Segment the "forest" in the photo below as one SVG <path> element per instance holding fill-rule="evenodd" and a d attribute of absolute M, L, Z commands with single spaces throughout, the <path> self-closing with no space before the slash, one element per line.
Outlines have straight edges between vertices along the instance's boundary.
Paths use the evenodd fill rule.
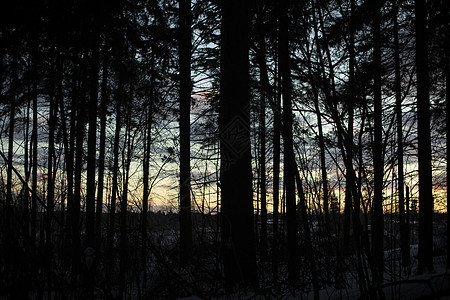
<path fill-rule="evenodd" d="M 0 299 L 409 299 L 450 296 L 450 219 L 447 193 L 450 127 L 450 0 L 97 0 L 17 0 L 0 9 Z"/>

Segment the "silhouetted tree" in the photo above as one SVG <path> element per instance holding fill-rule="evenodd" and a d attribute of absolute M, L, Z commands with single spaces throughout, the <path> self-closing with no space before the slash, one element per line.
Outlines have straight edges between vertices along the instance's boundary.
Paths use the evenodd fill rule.
<path fill-rule="evenodd" d="M 343 252 L 347 255 L 349 251 L 350 235 L 351 216 L 352 208 L 358 212 L 360 208 L 355 206 L 353 195 L 355 191 L 353 189 L 354 181 L 355 181 L 353 169 L 353 155 L 354 141 L 353 143 L 354 127 L 355 77 L 355 5 L 355 0 L 350 0 L 349 42 L 348 46 L 349 56 L 349 66 L 347 104 L 348 118 L 347 133 L 345 136 L 345 143 L 346 157 L 344 158 L 345 162 L 346 172 L 345 177 L 346 181 L 345 190 L 344 219 L 344 229 Z M 358 215 L 359 219 L 359 213 L 353 215 Z"/>
<path fill-rule="evenodd" d="M 272 253 L 272 268 L 273 278 L 276 284 L 277 283 L 279 262 L 279 246 L 280 236 L 279 231 L 280 215 L 279 211 L 280 205 L 280 157 L 281 147 L 280 143 L 281 131 L 281 117 L 278 109 L 281 107 L 281 93 L 277 91 L 274 99 L 275 99 L 273 107 L 274 114 L 273 137 L 273 185 L 273 230 Z M 277 76 L 278 88 L 280 90 L 281 83 L 280 76 Z"/>
<path fill-rule="evenodd" d="M 294 285 L 298 279 L 299 273 L 300 263 L 298 247 L 298 231 L 295 195 L 295 159 L 293 149 L 292 124 L 292 95 L 289 45 L 288 8 L 288 0 L 282 0 L 280 3 L 279 26 L 279 66 L 281 75 L 281 79 L 283 106 L 283 112 L 282 116 L 283 124 L 282 128 L 284 145 L 284 173 L 283 178 L 286 191 L 287 234 L 288 244 L 288 274 L 290 283 Z"/>
<path fill-rule="evenodd" d="M 426 11 L 427 13 L 426 1 L 422 0 L 415 0 L 415 27 L 416 51 L 417 100 L 418 152 L 419 176 L 419 239 L 418 262 L 418 274 L 424 273 L 425 269 L 431 272 L 434 271 L 433 258 L 433 212 L 434 208 L 432 188 L 431 149 L 430 126 L 430 111 L 429 88 L 428 49 L 427 44 L 428 40 Z"/>
<path fill-rule="evenodd" d="M 109 75 L 108 71 L 109 57 L 109 44 L 108 37 L 105 33 L 104 38 L 105 40 L 103 46 L 102 54 L 103 58 L 102 67 L 101 96 L 101 100 L 99 112 L 100 114 L 100 131 L 99 142 L 98 171 L 97 194 L 95 225 L 96 239 L 97 249 L 100 249 L 102 237 L 102 221 L 103 209 L 105 164 L 106 138 L 106 132 L 107 110 L 109 98 L 108 91 L 108 83 Z"/>
<path fill-rule="evenodd" d="M 254 231 L 252 189 L 251 157 L 250 146 L 250 125 L 249 102 L 250 98 L 249 75 L 249 56 L 250 1 L 233 0 L 222 2 L 220 82 L 219 123 L 221 165 L 220 176 L 221 200 L 221 220 L 223 261 L 226 281 L 230 287 L 236 284 L 256 285 L 257 276 Z"/>
<path fill-rule="evenodd" d="M 261 218 L 260 241 L 260 251 L 262 260 L 266 260 L 268 255 L 267 226 L 267 207 L 266 166 L 266 100 L 270 90 L 270 85 L 267 72 L 266 59 L 266 48 L 265 35 L 262 29 L 264 28 L 263 17 L 263 5 L 259 4 L 258 7 L 258 20 L 259 24 L 258 41 L 258 49 L 257 56 L 260 78 L 260 94 L 259 117 L 259 123 L 260 129 L 259 133 L 260 143 L 260 182 L 261 204 Z"/>
<path fill-rule="evenodd" d="M 91 25 L 93 29 L 88 33 L 89 39 L 89 46 L 91 54 L 89 76 L 90 74 L 89 91 L 89 101 L 87 105 L 89 107 L 88 114 L 88 122 L 89 126 L 88 133 L 87 168 L 86 191 L 86 247 L 95 247 L 95 202 L 96 180 L 96 168 L 97 136 L 97 117 L 98 95 L 98 86 L 100 62 L 99 49 L 99 39 L 100 35 L 99 28 L 101 26 L 99 18 L 99 13 L 97 5 L 93 6 Z"/>
<path fill-rule="evenodd" d="M 450 20 L 450 4 L 448 1 L 444 1 L 444 15 L 447 19 L 447 23 L 443 26 L 446 30 L 444 52 L 444 61 L 445 65 L 444 68 L 446 84 L 446 94 L 446 129 L 447 127 L 446 136 L 447 151 L 446 155 L 447 163 L 446 169 L 447 173 L 447 269 L 450 268 L 450 214 L 448 211 L 450 208 L 450 194 L 448 189 L 448 185 L 450 182 L 450 164 L 448 163 L 450 159 Z"/>
<path fill-rule="evenodd" d="M 191 0 L 179 0 L 179 55 L 180 77 L 180 120 L 179 124 L 180 130 L 180 251 L 181 255 L 180 259 L 181 265 L 186 265 L 190 262 L 192 247 L 192 232 L 191 209 L 191 193 L 190 174 L 191 170 L 190 165 L 190 117 L 191 95 L 192 86 L 191 79 L 191 30 Z"/>
<path fill-rule="evenodd" d="M 373 74 L 374 78 L 374 82 L 373 86 L 374 92 L 374 145 L 373 149 L 374 171 L 374 189 L 373 208 L 374 212 L 372 230 L 372 240 L 375 269 L 373 274 L 375 283 L 378 287 L 381 286 L 384 270 L 384 231 L 383 208 L 383 181 L 384 169 L 383 148 L 379 149 L 383 142 L 382 135 L 382 108 L 381 63 L 381 38 L 380 27 L 382 2 L 377 0 L 373 2 L 373 43 L 374 49 L 373 60 L 374 70 Z"/>
<path fill-rule="evenodd" d="M 405 221 L 405 217 L 404 174 L 404 162 L 403 155 L 404 157 L 403 144 L 403 129 L 402 106 L 401 80 L 399 38 L 398 17 L 398 5 L 397 0 L 393 0 L 393 23 L 394 45 L 395 82 L 396 115 L 397 123 L 397 141 L 398 145 L 397 149 L 398 163 L 398 187 L 400 230 L 401 241 L 402 261 L 402 266 L 408 266 L 410 262 L 410 258 L 409 231 Z"/>
<path fill-rule="evenodd" d="M 151 132 L 153 119 L 154 93 L 153 95 L 154 87 L 154 54 L 152 50 L 150 65 L 151 70 L 150 72 L 149 93 L 148 98 L 149 96 L 148 106 L 146 114 L 147 116 L 146 120 L 147 124 L 144 136 L 144 147 L 145 147 L 143 163 L 143 190 L 141 226 L 141 241 L 142 245 L 141 256 L 143 276 L 143 288 L 146 288 L 147 261 L 148 241 L 147 230 L 148 224 L 148 209 L 150 190 L 149 181 L 151 145 L 152 137 Z"/>

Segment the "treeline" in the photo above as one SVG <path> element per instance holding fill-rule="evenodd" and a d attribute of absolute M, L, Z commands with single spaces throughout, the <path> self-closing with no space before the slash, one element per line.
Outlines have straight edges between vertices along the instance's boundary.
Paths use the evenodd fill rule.
<path fill-rule="evenodd" d="M 383 297 L 383 285 L 410 276 L 411 272 L 434 272 L 434 256 L 445 252 L 450 263 L 450 250 L 436 241 L 447 225 L 434 212 L 446 212 L 448 121 L 447 101 L 450 94 L 450 14 L 448 0 L 380 1 L 350 0 L 260 1 L 120 0 L 116 1 L 15 1 L 9 10 L 2 10 L 0 61 L 0 127 L 1 131 L 0 198 L 0 294 L 8 297 L 65 298 L 129 298 L 180 297 L 194 294 L 203 297 L 220 296 L 248 289 L 267 296 L 312 293 L 317 300 L 325 290 L 358 289 L 361 296 Z M 176 226 L 159 224 L 151 208 L 158 205 L 177 207 Z M 417 261 L 409 250 L 418 241 Z M 400 256 L 391 255 L 400 247 Z"/>

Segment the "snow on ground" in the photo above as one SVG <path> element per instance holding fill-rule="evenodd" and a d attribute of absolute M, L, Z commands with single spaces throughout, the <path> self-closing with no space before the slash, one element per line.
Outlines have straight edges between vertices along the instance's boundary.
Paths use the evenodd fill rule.
<path fill-rule="evenodd" d="M 385 276 L 385 283 L 382 291 L 387 299 L 446 299 L 450 300 L 450 270 L 446 270 L 446 265 L 445 256 L 440 256 L 434 257 L 434 262 L 435 272 L 416 275 L 417 271 L 417 245 L 411 245 L 411 268 L 402 270 L 402 276 L 398 276 L 396 280 L 392 282 L 392 278 L 386 271 Z M 209 299 L 227 300 L 242 299 L 253 299 L 257 300 L 264 299 L 280 299 L 284 300 L 305 299 L 314 299 L 313 291 L 306 293 L 299 291 L 283 291 L 283 294 L 268 297 L 251 293 L 236 293 L 226 296 Z M 358 286 L 351 289 L 338 289 L 329 286 L 324 289 L 320 290 L 320 299 L 362 299 Z M 203 299 L 195 295 L 190 297 L 178 298 L 180 300 L 201 300 Z"/>

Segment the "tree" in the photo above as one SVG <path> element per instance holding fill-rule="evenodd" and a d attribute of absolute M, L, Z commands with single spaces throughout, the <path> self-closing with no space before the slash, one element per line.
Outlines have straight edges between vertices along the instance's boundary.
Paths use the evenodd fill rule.
<path fill-rule="evenodd" d="M 120 40 L 120 51 L 119 60 L 121 64 L 119 72 L 124 84 L 122 92 L 119 96 L 126 106 L 126 110 L 124 110 L 124 122 L 125 128 L 123 145 L 121 150 L 122 164 L 122 191 L 120 199 L 119 246 L 119 294 L 122 299 L 125 295 L 125 292 L 127 287 L 126 283 L 128 279 L 130 269 L 130 249 L 129 245 L 132 244 L 129 240 L 130 235 L 129 230 L 128 218 L 129 213 L 128 209 L 129 205 L 130 189 L 130 169 L 135 147 L 134 143 L 135 139 L 135 122 L 133 122 L 133 117 L 134 113 L 133 108 L 135 100 L 136 76 L 134 65 L 136 62 L 136 49 L 132 46 L 125 48 L 123 43 L 126 40 Z"/>
<path fill-rule="evenodd" d="M 221 168 L 220 172 L 221 204 L 222 255 L 226 280 L 229 287 L 239 284 L 248 285 L 255 285 L 257 277 L 254 232 L 250 140 L 250 126 L 249 103 L 250 98 L 249 81 L 249 47 L 250 1 L 232 0 L 222 3 L 220 83 L 219 123 Z"/>
<path fill-rule="evenodd" d="M 428 70 L 427 23 L 426 13 L 427 9 L 425 0 L 415 0 L 415 27 L 416 49 L 416 65 L 417 87 L 417 115 L 418 137 L 418 154 L 419 176 L 419 238 L 418 261 L 418 274 L 422 274 L 426 269 L 431 272 L 434 272 L 433 257 L 433 212 L 434 208 L 432 188 L 431 149 L 430 126 L 430 109 L 429 90 L 430 86 Z"/>
<path fill-rule="evenodd" d="M 346 181 L 345 192 L 344 217 L 344 243 L 343 248 L 344 254 L 348 254 L 349 249 L 351 217 L 352 206 L 354 211 L 358 211 L 358 213 L 353 213 L 359 217 L 359 206 L 356 207 L 353 196 L 356 191 L 353 190 L 355 179 L 353 169 L 353 155 L 354 141 L 353 143 L 354 127 L 355 77 L 355 4 L 355 0 L 351 0 L 350 7 L 351 13 L 350 11 L 349 38 L 349 76 L 347 102 L 348 118 L 347 133 L 345 136 L 345 146 L 346 154 L 345 161 L 346 173 L 345 177 Z"/>
<path fill-rule="evenodd" d="M 289 50 L 288 5 L 288 0 L 282 0 L 280 4 L 279 26 L 279 66 L 281 75 L 281 79 L 283 104 L 283 110 L 282 117 L 283 123 L 282 132 L 284 143 L 284 182 L 286 190 L 286 200 L 288 252 L 288 275 L 290 284 L 295 284 L 299 275 L 300 262 L 298 252 L 298 231 L 295 195 L 295 159 L 293 149 L 292 126 L 292 97 Z"/>
<path fill-rule="evenodd" d="M 74 154 L 74 194 L 71 212 L 72 212 L 71 222 L 72 236 L 72 271 L 75 276 L 79 275 L 81 258 L 81 242 L 80 233 L 81 229 L 80 222 L 81 191 L 83 162 L 83 144 L 85 121 L 84 114 L 85 116 L 84 105 L 85 82 L 78 77 L 79 75 L 74 69 L 72 81 L 73 89 L 72 108 L 74 111 L 73 117 L 74 127 L 71 127 L 75 130 L 74 137 L 74 143 L 75 147 Z M 78 49 L 77 48 L 73 50 L 73 56 L 74 68 L 81 66 Z M 81 76 L 85 72 L 85 68 L 81 67 Z"/>
<path fill-rule="evenodd" d="M 373 86 L 374 92 L 374 145 L 373 149 L 374 171 L 374 190 L 373 207 L 374 213 L 372 230 L 373 230 L 372 240 L 375 269 L 374 281 L 377 286 L 381 286 L 384 270 L 384 231 L 383 208 L 383 181 L 384 169 L 383 150 L 378 146 L 383 144 L 382 133 L 382 109 L 381 86 L 381 36 L 380 32 L 381 6 L 381 1 L 373 1 L 373 36 L 374 50 L 373 65 L 374 70 L 373 74 L 374 78 L 374 82 Z"/>
<path fill-rule="evenodd" d="M 103 47 L 102 79 L 101 86 L 100 120 L 99 154 L 98 161 L 98 173 L 97 194 L 97 198 L 95 222 L 95 228 L 97 244 L 97 249 L 100 249 L 102 236 L 102 221 L 104 186 L 104 179 L 106 139 L 106 127 L 108 96 L 108 78 L 109 49 L 108 50 L 109 44 L 108 38 L 105 34 L 105 41 Z"/>
<path fill-rule="evenodd" d="M 180 130 L 180 220 L 180 259 L 181 265 L 187 265 L 190 260 L 192 249 L 192 232 L 191 209 L 191 200 L 190 195 L 191 191 L 190 178 L 190 114 L 191 92 L 192 87 L 190 70 L 191 60 L 191 6 L 191 0 L 179 0 L 179 54 L 180 76 L 180 120 L 179 124 Z"/>
<path fill-rule="evenodd" d="M 13 68 L 11 76 L 11 86 L 6 96 L 7 102 L 9 105 L 8 147 L 6 181 L 6 202 L 4 203 L 3 212 L 4 216 L 2 217 L 4 221 L 6 246 L 5 244 L 6 251 L 5 270 L 7 269 L 8 277 L 14 278 L 15 272 L 14 268 L 16 263 L 17 263 L 15 255 L 16 250 L 15 247 L 16 242 L 13 235 L 14 229 L 12 225 L 13 218 L 12 217 L 14 204 L 13 189 L 14 150 L 15 149 L 14 144 L 15 131 L 14 130 L 16 122 L 18 85 L 18 55 L 19 45 L 15 42 L 12 48 L 12 66 Z"/>
<path fill-rule="evenodd" d="M 401 81 L 400 64 L 399 34 L 398 23 L 398 7 L 397 0 L 393 0 L 393 20 L 394 42 L 395 84 L 396 115 L 397 123 L 397 139 L 398 145 L 397 149 L 398 163 L 398 186 L 399 210 L 401 243 L 402 259 L 402 266 L 408 266 L 410 262 L 409 230 L 405 221 L 405 217 L 404 172 L 404 167 L 403 158 L 404 154 L 403 147 L 403 130 L 402 107 Z"/>
<path fill-rule="evenodd" d="M 323 130 L 321 112 L 319 106 L 319 92 L 315 85 L 313 86 L 314 108 L 316 113 L 318 132 L 319 145 L 320 157 L 320 164 L 322 181 L 323 191 L 323 210 L 325 218 L 325 227 L 328 232 L 330 224 L 329 213 L 330 204 L 329 201 L 328 180 L 326 162 L 326 153 Z M 324 69 L 324 65 L 321 51 L 322 51 L 318 35 L 318 21 L 316 15 L 316 6 L 313 0 L 312 5 L 313 12 L 312 10 L 313 17 L 315 38 L 317 45 L 317 54 L 319 57 L 321 68 Z M 311 63 L 308 63 L 308 69 L 313 77 Z M 320 6 L 318 9 L 320 15 Z"/>
<path fill-rule="evenodd" d="M 46 233 L 45 250 L 45 255 L 46 259 L 45 266 L 48 278 L 48 286 L 52 287 L 52 275 L 53 246 L 52 237 L 53 233 L 52 229 L 52 225 L 54 210 L 55 179 L 54 161 L 55 147 L 55 135 L 57 112 L 57 105 L 54 93 L 54 87 L 50 86 L 49 105 L 49 115 L 48 119 L 49 125 L 48 154 L 47 161 L 48 165 L 46 177 L 47 181 L 47 209 L 45 217 L 45 229 Z M 51 293 L 49 290 L 49 298 Z"/>
<path fill-rule="evenodd" d="M 277 92 L 275 96 L 275 103 L 273 106 L 274 115 L 273 136 L 273 193 L 272 197 L 273 199 L 273 227 L 272 260 L 272 270 L 274 281 L 277 282 L 278 276 L 279 254 L 279 249 L 278 244 L 280 240 L 279 231 L 279 227 L 280 187 L 280 156 L 281 148 L 280 144 L 281 128 L 281 117 L 279 113 L 279 109 L 281 106 L 281 93 Z M 281 82 L 280 78 L 277 78 L 278 86 L 280 86 Z"/>
<path fill-rule="evenodd" d="M 100 26 L 98 16 L 97 5 L 94 5 L 92 20 L 92 30 L 89 34 L 90 39 L 89 43 L 89 47 L 91 51 L 90 68 L 90 96 L 88 105 L 89 109 L 88 114 L 88 121 L 89 125 L 88 136 L 87 168 L 86 205 L 86 247 L 95 247 L 95 209 L 96 157 L 97 147 L 96 149 L 97 133 L 97 116 L 98 94 L 98 86 L 100 61 L 99 52 L 99 28 Z"/>
<path fill-rule="evenodd" d="M 258 5 L 258 18 L 260 30 L 258 33 L 258 49 L 257 56 L 260 78 L 260 91 L 259 120 L 259 124 L 260 128 L 259 132 L 260 144 L 260 182 L 261 204 L 261 222 L 260 247 L 261 259 L 266 260 L 268 255 L 267 226 L 267 202 L 266 171 L 266 99 L 269 94 L 270 86 L 267 70 L 266 61 L 266 48 L 265 35 L 263 31 L 264 24 L 263 19 L 263 5 Z"/>
<path fill-rule="evenodd" d="M 450 20 L 450 6 L 448 1 L 444 1 L 444 16 L 446 16 L 447 22 L 445 25 L 446 31 L 446 36 L 444 50 L 445 52 L 444 57 L 444 61 L 445 65 L 444 68 L 446 84 L 446 94 L 446 127 L 447 129 L 446 134 L 447 154 L 446 152 L 447 164 L 447 228 L 447 269 L 450 269 L 450 215 L 449 211 L 450 207 L 450 195 L 449 191 L 448 186 L 450 182 L 450 164 L 448 163 L 450 159 Z"/>
<path fill-rule="evenodd" d="M 31 236 L 34 240 L 36 238 L 37 214 L 37 182 L 38 166 L 37 162 L 38 154 L 38 97 L 38 79 L 39 59 L 38 40 L 39 34 L 36 29 L 33 33 L 32 44 L 32 51 L 31 55 L 32 65 L 32 72 L 33 76 L 31 97 L 32 99 L 32 108 L 33 112 L 32 119 L 32 164 L 32 182 L 31 186 L 32 190 L 31 217 Z"/>
<path fill-rule="evenodd" d="M 149 176 L 151 144 L 152 137 L 151 133 L 153 118 L 154 94 L 154 54 L 152 50 L 152 56 L 150 64 L 151 72 L 150 70 L 149 95 L 148 94 L 149 100 L 147 112 L 147 124 L 146 133 L 144 136 L 144 143 L 145 147 L 143 163 L 143 198 L 141 224 L 141 244 L 142 242 L 141 258 L 143 274 L 143 288 L 146 288 L 147 261 L 148 241 L 147 233 L 148 219 L 148 206 L 150 191 L 149 180 Z"/>
<path fill-rule="evenodd" d="M 111 196 L 109 212 L 109 223 L 108 230 L 106 254 L 107 259 L 107 273 L 111 273 L 114 268 L 114 243 L 116 228 L 115 230 L 116 222 L 116 207 L 118 195 L 118 184 L 119 162 L 119 149 L 121 126 L 121 117 L 122 111 L 121 107 L 123 90 L 123 79 L 120 71 L 119 76 L 115 100 L 115 115 L 115 131 L 114 135 L 113 156 L 112 179 Z"/>

